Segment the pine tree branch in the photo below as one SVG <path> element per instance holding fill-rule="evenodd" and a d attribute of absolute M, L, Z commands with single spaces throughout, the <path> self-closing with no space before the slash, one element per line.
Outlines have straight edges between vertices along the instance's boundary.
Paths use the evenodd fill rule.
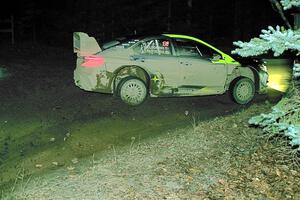
<path fill-rule="evenodd" d="M 300 7 L 300 0 L 282 0 L 280 1 L 284 9 L 284 10 L 291 9 L 293 7 Z"/>
<path fill-rule="evenodd" d="M 274 52 L 274 56 L 278 56 L 282 54 L 284 51 L 289 50 L 296 51 L 300 52 L 300 33 L 296 31 L 290 30 L 292 29 L 284 30 L 280 30 L 280 28 L 278 25 L 275 30 L 274 28 L 270 26 L 269 25 L 268 30 L 262 30 L 262 34 L 258 38 L 254 38 L 252 39 L 248 42 L 241 42 L 243 41 L 234 42 L 233 44 L 239 48 L 237 48 L 231 52 L 234 54 L 237 54 L 243 57 L 255 56 L 265 54 L 269 52 L 269 51 L 273 51 Z"/>

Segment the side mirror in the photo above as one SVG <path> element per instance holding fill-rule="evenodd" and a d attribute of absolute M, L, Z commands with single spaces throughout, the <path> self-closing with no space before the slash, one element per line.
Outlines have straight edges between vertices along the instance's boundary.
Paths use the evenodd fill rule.
<path fill-rule="evenodd" d="M 222 59 L 221 55 L 217 54 L 213 54 L 212 61 L 217 61 Z"/>

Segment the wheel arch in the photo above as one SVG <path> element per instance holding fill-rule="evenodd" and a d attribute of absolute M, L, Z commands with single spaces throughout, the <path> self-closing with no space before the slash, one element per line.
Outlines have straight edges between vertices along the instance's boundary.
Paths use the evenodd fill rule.
<path fill-rule="evenodd" d="M 135 65 L 125 65 L 120 67 L 113 72 L 114 75 L 113 79 L 113 83 L 112 87 L 114 95 L 115 94 L 117 94 L 118 88 L 119 83 L 120 85 L 121 80 L 125 78 L 130 76 L 132 77 L 136 77 L 142 80 L 145 84 L 149 92 L 150 82 L 150 76 L 148 72 L 143 68 L 139 66 Z"/>
<path fill-rule="evenodd" d="M 248 67 L 241 67 L 235 68 L 229 76 L 227 80 L 226 86 L 226 90 L 229 90 L 232 84 L 233 84 L 237 81 L 242 78 L 247 78 L 251 79 L 254 83 L 255 87 L 255 91 L 258 91 L 259 87 L 259 78 L 258 71 L 254 68 L 250 66 Z"/>

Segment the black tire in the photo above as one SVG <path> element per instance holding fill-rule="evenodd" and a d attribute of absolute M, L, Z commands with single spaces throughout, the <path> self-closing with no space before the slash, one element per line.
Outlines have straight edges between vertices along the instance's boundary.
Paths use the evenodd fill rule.
<path fill-rule="evenodd" d="M 146 86 L 144 82 L 140 79 L 136 77 L 127 77 L 122 80 L 121 81 L 118 88 L 118 93 L 120 97 L 123 102 L 129 105 L 135 106 L 139 105 L 143 103 L 147 97 L 148 91 Z"/>
<path fill-rule="evenodd" d="M 239 104 L 243 105 L 248 103 L 253 100 L 253 99 L 255 95 L 255 87 L 254 83 L 251 79 L 243 77 L 238 79 L 231 84 L 230 91 L 231 96 L 234 101 Z"/>

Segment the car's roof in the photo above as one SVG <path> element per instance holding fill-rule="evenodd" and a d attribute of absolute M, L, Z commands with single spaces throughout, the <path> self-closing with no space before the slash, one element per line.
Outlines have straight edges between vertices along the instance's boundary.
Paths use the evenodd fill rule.
<path fill-rule="evenodd" d="M 197 42 L 198 42 L 214 50 L 220 54 L 221 54 L 227 63 L 238 63 L 230 56 L 220 50 L 212 45 L 196 37 L 187 35 L 170 33 L 159 33 L 161 34 L 143 35 L 129 35 L 122 37 L 118 37 L 116 38 L 112 41 L 106 44 L 102 45 L 102 47 L 104 50 L 118 45 L 124 42 L 129 41 L 129 42 L 134 40 L 133 45 L 128 45 L 127 44 L 128 48 L 134 47 L 135 44 L 137 44 L 136 42 L 147 39 L 163 38 L 167 38 L 184 39 L 191 40 Z"/>
<path fill-rule="evenodd" d="M 179 38 L 183 37 L 188 38 L 194 38 L 194 37 L 186 35 L 170 33 L 159 33 L 157 34 L 147 34 L 149 35 L 143 34 L 134 34 L 128 35 L 117 37 L 110 41 L 118 41 L 120 42 L 128 40 L 136 40 L 134 39 L 142 40 L 148 38 L 159 38 L 163 37 L 174 38 Z M 108 42 L 110 42 L 109 41 L 105 41 Z"/>
<path fill-rule="evenodd" d="M 162 34 L 158 34 L 156 35 L 128 35 L 120 37 L 117 37 L 112 40 L 107 41 L 102 43 L 101 48 L 105 50 L 123 43 L 125 43 L 129 41 L 140 41 L 146 39 L 164 38 L 168 37 Z"/>

